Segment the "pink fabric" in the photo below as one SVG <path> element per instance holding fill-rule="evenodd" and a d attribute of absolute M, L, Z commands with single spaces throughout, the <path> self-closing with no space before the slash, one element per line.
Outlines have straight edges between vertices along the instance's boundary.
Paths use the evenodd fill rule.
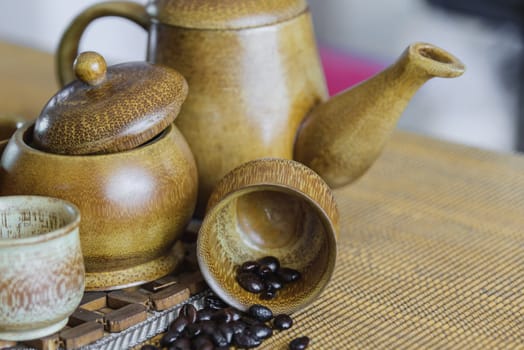
<path fill-rule="evenodd" d="M 378 63 L 378 62 L 338 51 L 324 47 L 320 49 L 320 55 L 325 74 L 329 92 L 331 96 L 352 86 L 372 76 L 380 71 L 384 68 L 384 65 Z"/>

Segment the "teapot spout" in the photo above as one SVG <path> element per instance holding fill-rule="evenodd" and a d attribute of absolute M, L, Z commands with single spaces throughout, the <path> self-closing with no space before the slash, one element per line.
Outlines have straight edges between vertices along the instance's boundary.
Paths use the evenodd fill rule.
<path fill-rule="evenodd" d="M 397 122 L 412 96 L 428 80 L 433 77 L 442 77 L 449 78 L 461 76 L 465 70 L 464 64 L 450 53 L 433 45 L 425 43 L 414 43 L 408 47 L 394 64 L 366 81 L 335 96 L 330 100 L 314 108 L 303 121 L 297 135 L 294 150 L 294 159 L 300 161 L 314 170 L 333 188 L 341 187 L 354 181 L 364 174 L 378 157 L 395 127 Z"/>

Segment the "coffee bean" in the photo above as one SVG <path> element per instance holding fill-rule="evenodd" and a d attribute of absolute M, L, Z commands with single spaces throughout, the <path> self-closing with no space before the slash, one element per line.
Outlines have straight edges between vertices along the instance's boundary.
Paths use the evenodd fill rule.
<path fill-rule="evenodd" d="M 242 333 L 247 326 L 245 322 L 241 321 L 234 321 L 229 324 L 230 325 L 232 329 L 234 334 Z"/>
<path fill-rule="evenodd" d="M 258 304 L 253 304 L 248 310 L 248 314 L 252 316 L 256 319 L 260 321 L 264 322 L 268 321 L 273 318 L 273 314 L 271 310 L 268 308 L 262 305 Z"/>
<path fill-rule="evenodd" d="M 288 283 L 294 282 L 300 279 L 301 275 L 299 271 L 289 268 L 282 267 L 284 268 L 280 268 L 277 272 L 277 275 L 281 278 L 283 282 Z"/>
<path fill-rule="evenodd" d="M 201 334 L 194 338 L 192 341 L 193 348 L 200 350 L 213 350 L 214 348 L 213 342 L 208 337 Z"/>
<path fill-rule="evenodd" d="M 240 272 L 253 272 L 257 270 L 259 266 L 259 263 L 255 261 L 246 261 L 240 266 L 239 271 Z"/>
<path fill-rule="evenodd" d="M 205 300 L 206 307 L 197 311 L 193 305 L 187 304 L 180 309 L 178 317 L 171 323 L 168 330 L 160 340 L 160 345 L 167 350 L 225 350 L 232 346 L 240 348 L 252 348 L 257 347 L 266 339 L 273 335 L 273 329 L 278 330 L 289 329 L 293 323 L 292 319 L 287 315 L 281 314 L 274 317 L 272 311 L 264 305 L 254 304 L 245 313 L 228 305 L 215 295 L 209 295 Z M 305 349 L 309 343 L 309 337 L 302 337 L 293 340 L 289 345 L 289 349 L 296 350 Z M 265 281 L 268 289 L 263 292 L 278 293 L 271 283 L 271 278 L 279 279 L 276 274 L 268 271 L 269 282 Z M 144 347 L 140 350 L 160 350 L 155 347 Z M 248 274 L 255 275 L 250 272 L 242 272 Z M 272 323 L 268 322 L 273 319 Z"/>
<path fill-rule="evenodd" d="M 265 286 L 264 283 L 260 277 L 254 273 L 250 272 L 243 272 L 237 275 L 237 281 L 241 287 L 248 291 L 252 293 L 258 293 L 262 292 Z"/>
<path fill-rule="evenodd" d="M 173 331 L 178 333 L 182 333 L 188 324 L 190 323 L 187 318 L 179 316 L 178 318 L 177 318 L 170 324 L 169 329 Z"/>
<path fill-rule="evenodd" d="M 289 349 L 292 350 L 303 350 L 307 348 L 309 344 L 310 339 L 306 336 L 302 336 L 304 337 L 300 337 L 293 340 L 289 343 Z"/>
<path fill-rule="evenodd" d="M 260 324 L 264 323 L 255 318 L 248 315 L 243 315 L 245 316 L 242 316 L 241 320 L 246 326 L 251 326 Z"/>
<path fill-rule="evenodd" d="M 257 260 L 260 265 L 264 265 L 268 267 L 269 267 L 272 272 L 276 272 L 279 268 L 280 266 L 280 262 L 277 257 L 271 256 L 267 256 Z"/>
<path fill-rule="evenodd" d="M 230 320 L 232 321 L 236 321 L 240 320 L 240 319 L 242 315 L 240 311 L 233 308 L 230 309 L 232 310 L 226 311 L 231 314 Z"/>
<path fill-rule="evenodd" d="M 210 337 L 215 345 L 218 346 L 226 346 L 231 342 L 227 339 L 226 335 L 221 332 L 219 328 L 215 328 L 214 333 L 213 331 L 210 335 Z"/>
<path fill-rule="evenodd" d="M 266 256 L 255 261 L 247 261 L 238 268 L 236 277 L 237 281 L 241 287 L 250 292 L 258 294 L 261 300 L 271 300 L 276 298 L 280 289 L 285 288 L 285 284 L 297 281 L 301 278 L 300 272 L 294 269 L 280 266 L 280 261 L 275 256 Z"/>
<path fill-rule="evenodd" d="M 180 335 L 180 333 L 175 331 L 169 330 L 168 332 L 164 334 L 160 341 L 160 345 L 163 347 L 168 347 L 172 345 L 178 338 Z"/>
<path fill-rule="evenodd" d="M 275 317 L 273 321 L 273 327 L 278 330 L 285 330 L 291 328 L 293 324 L 293 321 L 290 316 L 283 314 L 282 314 L 275 316 Z"/>
<path fill-rule="evenodd" d="M 214 295 L 209 295 L 205 298 L 204 302 L 207 307 L 216 310 L 228 307 L 229 305 L 223 301 L 218 297 Z"/>
<path fill-rule="evenodd" d="M 197 315 L 197 319 L 198 321 L 211 320 L 214 315 L 215 312 L 216 311 L 208 308 L 203 308 L 205 309 L 198 310 Z"/>
<path fill-rule="evenodd" d="M 168 349 L 169 350 L 191 350 L 191 340 L 185 337 L 180 337 L 182 338 L 178 338 Z"/>
<path fill-rule="evenodd" d="M 277 275 L 275 273 L 271 272 L 272 273 L 268 273 L 265 277 L 266 286 L 273 288 L 274 290 L 278 290 L 282 288 L 283 288 L 283 282 L 281 278 Z"/>
<path fill-rule="evenodd" d="M 211 309 L 218 310 L 230 306 L 227 304 L 218 297 L 214 295 L 208 295 L 204 300 L 204 305 L 209 308 Z"/>
<path fill-rule="evenodd" d="M 227 324 L 224 323 L 220 324 L 218 326 L 219 331 L 223 334 L 226 339 L 226 340 L 229 345 L 232 341 L 233 337 L 235 333 L 235 330 L 231 323 Z"/>
<path fill-rule="evenodd" d="M 268 274 L 273 273 L 272 269 L 269 266 L 265 265 L 260 265 L 257 271 L 256 270 L 257 275 L 264 279 Z"/>
<path fill-rule="evenodd" d="M 268 287 L 261 293 L 260 294 L 260 299 L 263 300 L 270 300 L 274 299 L 277 295 L 278 292 L 270 286 L 269 287 Z"/>
<path fill-rule="evenodd" d="M 268 326 L 264 324 L 258 324 L 260 325 L 255 325 L 251 327 L 250 328 L 251 331 L 257 338 L 261 339 L 265 339 L 270 337 L 273 333 L 272 329 Z"/>
<path fill-rule="evenodd" d="M 184 335 L 188 336 L 186 337 L 192 338 L 196 336 L 202 332 L 202 329 L 200 324 L 198 323 L 192 323 L 188 325 L 187 325 L 184 331 Z"/>
<path fill-rule="evenodd" d="M 217 324 L 213 321 L 210 320 L 200 321 L 200 325 L 202 332 L 203 333 L 209 335 L 213 333 L 217 328 Z"/>
<path fill-rule="evenodd" d="M 243 332 L 238 334 L 235 334 L 233 338 L 234 343 L 237 347 L 246 348 L 253 348 L 258 346 L 261 344 L 262 340 L 258 338 L 253 334 L 252 334 L 246 330 L 246 331 Z"/>
<path fill-rule="evenodd" d="M 213 316 L 213 320 L 217 321 L 218 322 L 224 322 L 228 323 L 232 321 L 236 321 L 240 319 L 241 315 L 239 311 L 231 307 L 227 307 L 229 308 L 222 309 L 216 312 Z"/>
<path fill-rule="evenodd" d="M 184 304 L 181 308 L 179 312 L 179 317 L 182 316 L 186 318 L 191 323 L 192 323 L 196 322 L 197 318 L 197 310 L 194 305 L 190 304 Z"/>

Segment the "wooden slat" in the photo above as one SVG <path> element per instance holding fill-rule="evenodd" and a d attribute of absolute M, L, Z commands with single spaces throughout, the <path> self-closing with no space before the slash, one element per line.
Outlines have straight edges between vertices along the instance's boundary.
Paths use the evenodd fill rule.
<path fill-rule="evenodd" d="M 175 284 L 151 295 L 150 298 L 151 301 L 155 310 L 160 311 L 167 309 L 185 301 L 190 298 L 190 291 L 188 287 L 184 285 Z"/>
<path fill-rule="evenodd" d="M 103 292 L 86 292 L 83 297 L 80 303 L 80 306 L 84 309 L 93 311 L 96 310 L 103 308 L 107 306 L 107 301 L 106 299 L 107 293 Z"/>
<path fill-rule="evenodd" d="M 58 333 L 56 333 L 48 336 L 37 339 L 26 341 L 23 342 L 23 344 L 35 349 L 40 350 L 58 350 L 60 347 L 60 341 Z M 2 349 L 1 345 L 0 349 Z"/>
<path fill-rule="evenodd" d="M 99 313 L 81 308 L 77 308 L 73 314 L 69 317 L 68 326 L 73 327 L 74 327 L 83 323 L 95 321 L 94 322 L 102 323 L 103 319 L 103 315 Z"/>
<path fill-rule="evenodd" d="M 147 309 L 144 305 L 138 304 L 130 304 L 117 310 L 112 311 L 104 316 L 105 323 L 105 327 L 108 332 L 120 332 L 126 329 L 143 321 L 147 318 Z"/>
<path fill-rule="evenodd" d="M 149 300 L 147 295 L 138 291 L 128 291 L 123 290 L 119 291 L 115 291 L 108 294 L 107 299 L 107 306 L 114 309 L 118 309 L 130 304 L 140 304 L 146 306 Z"/>
<path fill-rule="evenodd" d="M 97 340 L 103 337 L 104 333 L 104 327 L 102 324 L 95 322 L 88 322 L 73 328 L 64 330 L 65 331 L 60 332 L 60 337 L 64 343 L 65 348 L 68 350 L 75 349 L 88 344 Z"/>

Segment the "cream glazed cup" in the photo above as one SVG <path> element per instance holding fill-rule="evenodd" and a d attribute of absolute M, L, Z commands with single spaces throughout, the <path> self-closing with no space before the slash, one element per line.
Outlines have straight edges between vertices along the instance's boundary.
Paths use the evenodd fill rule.
<path fill-rule="evenodd" d="M 68 318 L 78 306 L 83 295 L 85 269 L 80 244 L 79 233 L 80 213 L 76 206 L 66 201 L 50 197 L 34 196 L 0 196 L 0 339 L 11 341 L 29 340 L 45 336 L 58 331 L 66 325 Z"/>

